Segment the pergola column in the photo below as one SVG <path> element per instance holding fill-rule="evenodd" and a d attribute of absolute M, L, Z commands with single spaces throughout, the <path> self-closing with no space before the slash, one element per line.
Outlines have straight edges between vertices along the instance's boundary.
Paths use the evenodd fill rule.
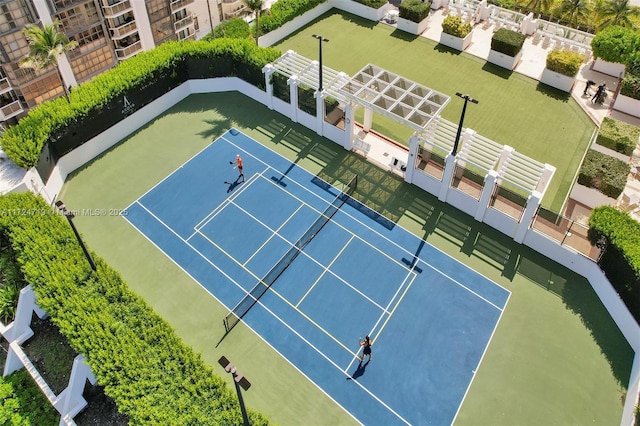
<path fill-rule="evenodd" d="M 528 197 L 526 206 L 517 227 L 514 237 L 514 241 L 518 243 L 523 243 L 525 237 L 530 227 L 533 217 L 538 210 L 541 202 L 542 196 L 539 192 L 535 191 Z"/>
<path fill-rule="evenodd" d="M 364 110 L 363 129 L 365 132 L 369 132 L 371 130 L 373 118 L 373 110 L 367 107 L 366 106 Z"/>
<path fill-rule="evenodd" d="M 291 112 L 290 119 L 294 122 L 298 122 L 297 118 L 298 104 L 298 90 L 299 80 L 297 76 L 291 76 L 287 81 L 290 88 L 290 92 Z"/>
<path fill-rule="evenodd" d="M 456 167 L 456 156 L 449 154 L 444 159 L 445 164 L 440 190 L 438 195 L 438 199 L 443 202 L 446 202 L 448 193 Z"/>
<path fill-rule="evenodd" d="M 474 219 L 480 222 L 483 222 L 484 217 L 489 206 L 490 200 L 495 188 L 497 184 L 498 173 L 494 170 L 490 170 L 488 174 L 485 176 L 483 189 L 479 200 L 478 207 L 474 216 Z"/>
<path fill-rule="evenodd" d="M 347 103 L 344 110 L 345 118 L 344 138 L 343 143 L 343 147 L 348 150 L 352 150 L 354 135 L 354 109 L 352 103 Z"/>
<path fill-rule="evenodd" d="M 556 170 L 554 166 L 547 164 L 545 164 L 540 178 L 537 186 L 535 190 L 541 194 L 545 194 L 548 186 Z"/>
<path fill-rule="evenodd" d="M 269 109 L 273 110 L 273 93 L 272 76 L 275 71 L 275 69 L 272 64 L 267 64 L 262 70 L 265 76 L 266 98 L 266 103 Z"/>
<path fill-rule="evenodd" d="M 416 165 L 416 160 L 419 148 L 419 139 L 417 133 L 414 133 L 409 139 L 409 151 L 407 163 L 407 167 L 404 178 L 407 183 L 412 183 L 413 176 Z"/>
<path fill-rule="evenodd" d="M 325 91 L 323 90 L 322 92 L 318 91 L 315 92 L 314 96 L 316 99 L 316 133 L 321 136 L 323 136 L 323 126 L 325 114 L 324 99 Z"/>

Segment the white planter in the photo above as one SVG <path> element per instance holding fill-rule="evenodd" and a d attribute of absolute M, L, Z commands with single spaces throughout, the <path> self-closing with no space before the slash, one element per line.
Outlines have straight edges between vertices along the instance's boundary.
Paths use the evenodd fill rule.
<path fill-rule="evenodd" d="M 603 60 L 597 57 L 593 64 L 592 69 L 599 72 L 619 78 L 621 78 L 624 76 L 625 66 L 624 64 L 608 62 Z"/>
<path fill-rule="evenodd" d="M 570 77 L 550 70 L 545 67 L 540 78 L 540 82 L 548 85 L 557 89 L 567 92 L 571 92 L 573 86 L 575 82 L 575 76 Z"/>
<path fill-rule="evenodd" d="M 412 34 L 419 35 L 426 30 L 429 19 L 428 15 L 427 18 L 423 19 L 420 23 L 416 23 L 407 19 L 399 17 L 398 19 L 397 28 L 404 31 Z"/>
<path fill-rule="evenodd" d="M 502 53 L 490 49 L 490 52 L 487 61 L 494 64 L 504 68 L 512 70 L 516 67 L 519 62 L 522 55 L 522 49 L 516 54 L 515 58 Z"/>
<path fill-rule="evenodd" d="M 614 103 L 613 108 L 618 111 L 622 112 L 635 117 L 640 117 L 640 100 L 632 98 L 622 94 L 618 94 Z"/>
<path fill-rule="evenodd" d="M 377 10 L 352 0 L 331 0 L 327 3 L 330 7 L 334 7 L 372 21 L 380 21 L 385 16 L 391 5 L 387 3 Z"/>
<path fill-rule="evenodd" d="M 442 31 L 439 43 L 459 51 L 463 51 L 471 44 L 473 31 L 464 38 L 457 37 L 443 32 Z"/>

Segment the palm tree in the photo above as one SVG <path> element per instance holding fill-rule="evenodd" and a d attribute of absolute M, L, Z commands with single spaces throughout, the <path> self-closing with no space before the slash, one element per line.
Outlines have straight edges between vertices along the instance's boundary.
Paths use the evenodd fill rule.
<path fill-rule="evenodd" d="M 263 0 L 244 0 L 245 3 L 250 10 L 255 13 L 255 24 L 256 32 L 255 36 L 256 44 L 258 44 L 259 35 L 260 35 L 259 19 L 263 4 Z"/>
<path fill-rule="evenodd" d="M 589 5 L 588 0 L 563 0 L 556 11 L 560 16 L 560 17 L 569 21 L 571 26 L 577 27 L 578 23 L 585 23 L 588 21 L 589 9 Z"/>
<path fill-rule="evenodd" d="M 34 24 L 27 25 L 23 30 L 24 35 L 29 45 L 29 51 L 28 55 L 22 58 L 19 63 L 20 68 L 31 68 L 37 70 L 41 70 L 53 65 L 57 72 L 67 98 L 69 98 L 69 93 L 58 64 L 57 60 L 58 56 L 77 47 L 78 43 L 74 40 L 69 40 L 65 34 L 58 29 L 62 27 L 60 21 L 56 20 L 49 24 L 43 25 L 42 28 Z"/>
<path fill-rule="evenodd" d="M 539 14 L 544 12 L 544 13 L 548 12 L 549 9 L 553 2 L 553 0 L 531 0 L 526 4 L 526 8 L 534 12 Z"/>
<path fill-rule="evenodd" d="M 613 0 L 606 3 L 602 10 L 602 20 L 599 26 L 599 30 L 612 25 L 616 25 L 629 28 L 633 28 L 633 21 L 629 18 L 640 16 L 640 8 L 629 5 L 629 0 Z"/>

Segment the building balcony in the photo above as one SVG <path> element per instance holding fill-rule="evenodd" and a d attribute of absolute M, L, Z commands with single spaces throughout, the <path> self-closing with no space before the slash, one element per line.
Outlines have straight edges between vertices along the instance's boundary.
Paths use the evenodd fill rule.
<path fill-rule="evenodd" d="M 175 13 L 183 9 L 189 5 L 190 4 L 194 2 L 194 0 L 172 0 L 170 3 L 170 7 L 171 13 Z"/>
<path fill-rule="evenodd" d="M 119 40 L 131 35 L 137 32 L 137 27 L 135 21 L 133 21 L 122 25 L 116 28 L 112 28 L 110 29 L 112 36 L 112 40 Z"/>
<path fill-rule="evenodd" d="M 223 10 L 224 19 L 226 20 L 243 16 L 247 11 L 248 10 L 245 6 L 235 10 L 225 11 Z"/>
<path fill-rule="evenodd" d="M 124 14 L 132 10 L 132 6 L 131 5 L 130 0 L 124 0 L 124 1 L 117 3 L 113 5 L 107 5 L 103 4 L 102 9 L 103 7 L 103 13 L 106 18 L 115 18 Z"/>
<path fill-rule="evenodd" d="M 0 95 L 11 91 L 12 89 L 12 87 L 9 81 L 5 76 L 4 78 L 0 79 Z"/>
<path fill-rule="evenodd" d="M 135 55 L 143 50 L 142 47 L 141 41 L 138 41 L 128 46 L 123 48 L 116 48 L 115 50 L 118 60 L 124 60 Z"/>
<path fill-rule="evenodd" d="M 184 41 L 185 40 L 190 40 L 195 39 L 195 31 L 192 30 L 192 31 L 182 31 L 178 33 L 176 33 L 178 38 L 178 40 Z"/>
<path fill-rule="evenodd" d="M 223 0 L 222 6 L 222 10 L 224 15 L 231 14 L 239 10 L 246 10 L 248 9 L 246 5 L 243 0 Z"/>
<path fill-rule="evenodd" d="M 190 13 L 187 16 L 179 20 L 174 23 L 174 28 L 176 33 L 188 26 L 194 26 L 194 20 L 193 15 L 194 14 Z"/>
<path fill-rule="evenodd" d="M 18 115 L 24 111 L 20 101 L 18 100 L 15 101 L 1 107 L 0 108 L 0 121 L 5 121 L 9 119 Z"/>

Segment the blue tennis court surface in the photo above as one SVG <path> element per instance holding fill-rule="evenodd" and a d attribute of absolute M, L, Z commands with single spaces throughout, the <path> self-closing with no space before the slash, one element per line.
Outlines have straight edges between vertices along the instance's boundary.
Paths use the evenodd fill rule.
<path fill-rule="evenodd" d="M 336 213 L 242 320 L 357 420 L 366 425 L 419 424 L 448 425 L 453 423 L 511 293 L 351 199 Z M 319 217 L 345 186 L 346 182 L 325 182 L 233 128 L 129 206 L 127 220 L 228 309 L 234 308 Z M 359 364 L 358 338 L 369 334 L 373 340 L 373 361 Z M 229 163 L 239 153 L 244 159 L 245 182 L 237 181 L 238 173 Z M 211 327 L 223 327 L 221 320 Z M 233 330 L 226 339 L 233 340 Z"/>

